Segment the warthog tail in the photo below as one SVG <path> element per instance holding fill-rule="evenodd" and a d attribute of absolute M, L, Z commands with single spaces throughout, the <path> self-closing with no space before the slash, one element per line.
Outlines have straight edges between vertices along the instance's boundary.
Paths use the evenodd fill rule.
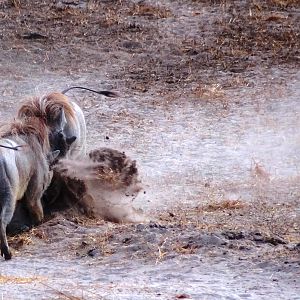
<path fill-rule="evenodd" d="M 102 95 L 109 97 L 116 97 L 120 96 L 115 92 L 109 91 L 97 91 L 89 88 L 77 86 L 72 86 L 74 87 L 70 87 L 66 89 L 61 92 L 62 94 L 66 94 L 69 91 L 73 89 L 80 89 L 85 90 Z"/>

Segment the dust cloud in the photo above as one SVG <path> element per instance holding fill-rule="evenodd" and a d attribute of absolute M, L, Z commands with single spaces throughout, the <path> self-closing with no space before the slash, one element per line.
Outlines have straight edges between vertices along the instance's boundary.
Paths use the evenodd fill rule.
<path fill-rule="evenodd" d="M 119 223 L 135 222 L 139 223 L 148 221 L 148 219 L 141 210 L 136 209 L 133 204 L 134 201 L 142 189 L 142 185 L 138 175 L 138 170 L 136 166 L 136 162 L 127 157 L 124 153 L 107 148 L 100 148 L 90 152 L 88 157 L 86 157 L 81 160 L 63 159 L 55 166 L 55 171 L 65 183 L 65 187 L 70 191 L 72 196 L 68 200 L 69 203 L 76 202 L 76 204 L 82 207 L 86 214 L 99 218 Z"/>

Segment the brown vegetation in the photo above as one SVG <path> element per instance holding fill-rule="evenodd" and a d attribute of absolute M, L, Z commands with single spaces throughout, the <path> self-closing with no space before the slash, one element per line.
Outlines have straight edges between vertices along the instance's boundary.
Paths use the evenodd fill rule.
<path fill-rule="evenodd" d="M 159 81 L 167 91 L 197 82 L 201 86 L 214 84 L 224 88 L 237 87 L 244 82 L 248 85 L 246 78 L 258 66 L 271 67 L 277 65 L 299 65 L 300 36 L 298 15 L 299 1 L 232 1 L 191 1 L 194 13 L 192 17 L 198 30 L 192 33 L 194 37 L 173 33 L 166 30 L 164 35 L 157 30 L 157 22 L 168 28 L 169 20 L 176 17 L 176 11 L 172 12 L 162 6 L 153 6 L 146 3 L 134 4 L 130 1 L 109 1 L 99 2 L 89 1 L 87 6 L 49 4 L 48 1 L 6 1 L 2 3 L 2 20 L 0 24 L 3 29 L 3 37 L 5 47 L 19 47 L 20 51 L 33 52 L 36 60 L 52 69 L 60 67 L 52 63 L 51 56 L 55 55 L 56 61 L 63 60 L 68 65 L 67 72 L 74 72 L 91 68 L 89 61 L 93 61 L 93 68 L 101 67 L 104 60 L 93 51 L 89 51 L 88 59 L 80 59 L 83 49 L 75 46 L 79 43 L 93 50 L 115 48 L 119 50 L 119 63 L 124 71 L 113 75 L 113 79 L 124 79 L 128 88 L 145 92 Z M 212 26 L 207 25 L 207 19 L 200 14 L 204 8 L 209 14 Z M 129 53 L 135 55 L 135 61 L 123 61 L 123 56 Z M 66 45 L 74 45 L 72 52 L 67 50 Z M 34 51 L 35 47 L 42 48 L 42 52 Z M 111 63 L 116 62 L 116 57 L 111 56 Z M 240 78 L 238 81 L 233 80 L 238 74 Z M 227 75 L 220 81 L 226 71 Z M 189 4 L 183 0 L 183 5 Z"/>

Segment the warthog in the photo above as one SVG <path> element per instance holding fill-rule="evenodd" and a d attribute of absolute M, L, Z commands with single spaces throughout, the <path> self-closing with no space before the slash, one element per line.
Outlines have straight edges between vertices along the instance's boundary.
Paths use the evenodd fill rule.
<path fill-rule="evenodd" d="M 14 234 L 28 229 L 34 225 L 34 220 L 30 217 L 25 201 L 20 200 L 17 203 L 13 217 L 11 221 L 7 227 L 7 233 Z M 60 131 L 56 131 L 58 132 L 53 132 L 49 134 L 49 138 L 51 147 L 51 149 L 59 149 L 59 154 L 56 158 L 50 154 L 48 156 L 48 161 L 50 168 L 58 162 L 59 158 L 64 157 L 67 152 L 72 144 L 76 140 L 75 136 L 68 138 L 64 137 L 66 136 Z M 42 198 L 42 202 L 44 213 L 47 213 L 47 209 L 45 212 L 44 202 L 45 196 L 45 192 Z M 51 184 L 55 185 L 55 181 L 51 181 Z M 16 148 L 9 148 L 12 149 Z"/>
<path fill-rule="evenodd" d="M 86 125 L 83 113 L 80 107 L 76 103 L 71 101 L 64 95 L 62 93 L 54 92 L 42 97 L 36 97 L 28 100 L 23 103 L 18 112 L 18 118 L 22 119 L 33 116 L 41 119 L 45 121 L 51 133 L 57 133 L 57 120 L 61 113 L 62 108 L 64 113 L 60 131 L 65 137 L 70 138 L 76 135 L 76 140 L 71 145 L 69 149 L 65 155 L 68 157 L 76 158 L 84 156 L 86 152 Z"/>
<path fill-rule="evenodd" d="M 75 102 L 70 100 L 64 94 L 73 89 L 81 89 L 89 91 L 109 97 L 118 97 L 117 93 L 109 91 L 96 91 L 88 88 L 75 86 L 65 89 L 62 93 L 58 92 L 54 92 L 42 97 L 35 97 L 24 102 L 18 111 L 18 117 L 21 118 L 32 116 L 44 119 L 50 130 L 51 131 L 55 130 L 57 123 L 57 117 L 60 113 L 60 109 L 63 108 L 65 116 L 62 132 L 68 138 L 75 136 L 77 137 L 75 142 L 71 146 L 66 154 L 66 158 L 70 158 L 74 159 L 86 156 L 86 124 L 83 112 L 79 106 Z"/>
<path fill-rule="evenodd" d="M 32 116 L 38 117 L 46 121 L 51 133 L 58 134 L 55 130 L 57 126 L 57 116 L 62 106 L 64 111 L 65 117 L 61 132 L 65 136 L 67 140 L 76 137 L 76 139 L 66 151 L 63 151 L 59 146 L 58 148 L 61 152 L 60 157 L 65 157 L 71 159 L 77 159 L 85 157 L 86 153 L 86 125 L 84 115 L 80 107 L 75 102 L 70 101 L 68 97 L 63 95 L 72 89 L 81 89 L 86 90 L 110 97 L 117 97 L 116 93 L 108 91 L 97 91 L 83 87 L 71 87 L 64 90 L 62 93 L 56 92 L 51 93 L 43 97 L 38 97 L 25 101 L 20 108 L 18 112 L 18 117 L 21 118 Z M 50 202 L 54 202 L 61 192 L 60 186 L 61 187 L 60 179 L 54 176 L 53 181 L 43 200 L 44 203 Z"/>
<path fill-rule="evenodd" d="M 0 232 L 1 254 L 6 260 L 11 259 L 11 253 L 8 244 L 6 234 L 6 227 L 11 220 L 14 213 L 17 201 L 23 199 L 25 201 L 35 223 L 39 223 L 43 218 L 43 209 L 41 203 L 41 198 L 44 192 L 50 183 L 52 178 L 52 171 L 49 170 L 49 163 L 53 162 L 59 154 L 59 150 L 51 152 L 49 140 L 49 131 L 47 125 L 39 118 L 31 117 L 23 120 L 19 120 L 12 123 L 2 130 L 0 137 L 1 145 L 11 147 L 24 146 L 22 150 L 16 151 L 0 147 Z"/>

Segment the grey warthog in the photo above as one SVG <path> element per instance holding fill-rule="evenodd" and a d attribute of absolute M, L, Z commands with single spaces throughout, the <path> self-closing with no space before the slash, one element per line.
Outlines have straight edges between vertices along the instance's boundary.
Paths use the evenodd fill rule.
<path fill-rule="evenodd" d="M 58 161 L 62 157 L 64 157 L 67 152 L 72 144 L 76 140 L 75 136 L 67 138 L 65 136 L 61 130 L 57 130 L 59 131 L 49 132 L 49 138 L 51 149 L 55 149 L 59 150 L 59 156 L 57 151 L 53 151 L 55 155 L 49 154 L 48 157 L 48 162 L 51 169 Z M 24 201 L 17 201 L 17 203 L 13 217 L 11 221 L 7 227 L 7 234 L 15 234 L 28 229 L 34 225 L 34 221 L 32 219 Z M 47 214 L 47 208 L 45 212 L 44 204 L 45 196 L 45 192 L 42 198 L 43 211 Z M 51 184 L 56 187 L 56 181 L 51 180 Z M 16 150 L 21 148 L 12 147 L 8 148 L 10 149 Z"/>
<path fill-rule="evenodd" d="M 6 234 L 6 227 L 11 220 L 14 213 L 17 201 L 22 199 L 26 204 L 34 222 L 38 223 L 42 220 L 44 215 L 41 203 L 41 198 L 45 190 L 51 182 L 53 172 L 49 170 L 49 166 L 56 158 L 59 154 L 59 150 L 52 152 L 49 141 L 49 130 L 43 119 L 33 117 L 22 119 L 3 127 L 0 136 L 0 144 L 11 147 L 16 147 L 23 144 L 23 149 L 16 151 L 0 147 L 0 232 L 1 254 L 6 260 L 11 259 L 11 253 L 8 244 Z"/>

